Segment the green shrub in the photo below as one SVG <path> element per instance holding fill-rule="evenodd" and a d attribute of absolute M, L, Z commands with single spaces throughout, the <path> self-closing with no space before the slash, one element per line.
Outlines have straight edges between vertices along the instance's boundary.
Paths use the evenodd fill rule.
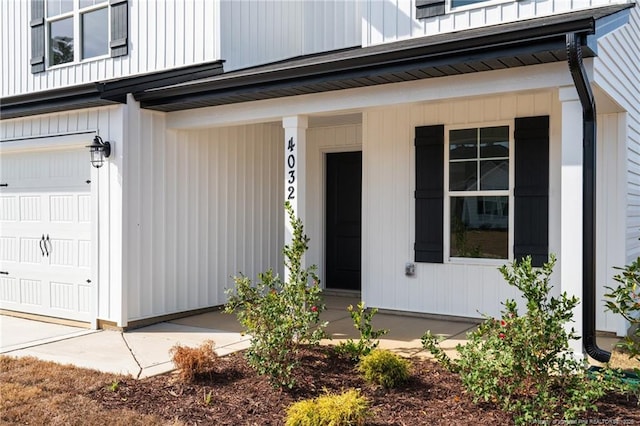
<path fill-rule="evenodd" d="M 407 381 L 409 377 L 409 362 L 398 355 L 387 350 L 375 349 L 369 355 L 363 356 L 357 368 L 368 382 L 381 385 L 386 388 L 393 388 Z"/>
<path fill-rule="evenodd" d="M 198 347 L 188 347 L 177 344 L 171 348 L 170 352 L 174 364 L 178 370 L 179 376 L 183 381 L 189 382 L 193 381 L 196 377 L 211 374 L 216 364 L 217 359 L 217 355 L 214 349 L 214 342 L 211 340 L 206 340 Z"/>
<path fill-rule="evenodd" d="M 625 267 L 620 274 L 614 276 L 614 280 L 620 284 L 616 288 L 606 287 L 610 292 L 604 295 L 608 300 L 606 304 L 607 309 L 622 316 L 631 323 L 630 333 L 619 346 L 627 351 L 630 358 L 634 358 L 640 360 L 640 256 L 635 261 Z"/>
<path fill-rule="evenodd" d="M 607 387 L 599 380 L 590 380 L 587 376 L 583 362 L 576 359 L 569 346 L 569 340 L 578 339 L 573 329 L 569 331 L 564 327 L 573 318 L 573 310 L 579 303 L 578 298 L 563 293 L 558 297 L 550 296 L 551 286 L 549 282 L 556 257 L 551 256 L 551 260 L 541 268 L 533 268 L 530 258 L 500 268 L 501 273 L 510 286 L 515 287 L 521 291 L 526 302 L 526 309 L 521 315 L 515 300 L 507 300 L 500 319 L 488 317 L 476 330 L 468 334 L 468 344 L 457 346 L 460 356 L 458 360 L 450 359 L 437 345 L 436 339 L 429 332 L 423 336 L 423 346 L 432 351 L 445 366 L 459 373 L 463 384 L 475 401 L 489 401 L 497 404 L 506 411 L 513 413 L 516 423 L 521 424 L 540 421 L 573 420 L 586 411 L 595 408 L 595 401 L 605 394 Z"/>
<path fill-rule="evenodd" d="M 377 313 L 378 309 L 374 308 L 367 310 L 365 308 L 364 302 L 359 302 L 355 310 L 351 304 L 347 309 L 353 321 L 354 326 L 360 334 L 360 338 L 356 341 L 349 339 L 345 342 L 341 342 L 335 349 L 340 353 L 346 355 L 353 361 L 357 361 L 363 356 L 367 355 L 380 344 L 378 338 L 388 333 L 389 330 L 383 329 L 373 330 L 372 323 L 373 316 Z"/>
<path fill-rule="evenodd" d="M 296 217 L 288 201 L 285 206 L 293 231 L 293 242 L 284 248 L 285 265 L 289 271 L 289 279 L 285 282 L 271 270 L 258 275 L 258 280 L 254 286 L 248 277 L 241 275 L 234 278 L 235 288 L 227 290 L 228 302 L 224 310 L 228 313 L 235 312 L 244 332 L 252 336 L 250 346 L 246 354 L 249 364 L 261 375 L 268 375 L 274 387 L 293 387 L 295 383 L 292 373 L 298 364 L 297 356 L 303 344 L 317 344 L 324 335 L 323 329 L 327 323 L 320 323 L 320 313 L 325 309 L 321 299 L 321 291 L 315 265 L 308 268 L 302 268 L 302 256 L 308 248 L 309 238 L 304 234 L 302 221 Z"/>
<path fill-rule="evenodd" d="M 360 395 L 359 390 L 350 390 L 340 394 L 328 394 L 320 396 L 314 399 L 300 401 L 293 404 L 288 407 L 287 411 L 286 426 L 321 426 L 364 425 L 369 412 L 369 404 L 366 398 Z"/>

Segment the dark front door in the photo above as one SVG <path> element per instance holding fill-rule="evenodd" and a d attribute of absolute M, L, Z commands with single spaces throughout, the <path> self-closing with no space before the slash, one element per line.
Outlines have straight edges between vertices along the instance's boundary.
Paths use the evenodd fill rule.
<path fill-rule="evenodd" d="M 331 153 L 326 156 L 326 239 L 326 287 L 330 289 L 361 290 L 361 242 L 362 152 L 348 152 L 346 153 Z"/>

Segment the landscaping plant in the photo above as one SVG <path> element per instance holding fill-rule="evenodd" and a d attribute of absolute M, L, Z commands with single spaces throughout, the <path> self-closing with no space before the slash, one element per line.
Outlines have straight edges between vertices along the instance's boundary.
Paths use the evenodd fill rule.
<path fill-rule="evenodd" d="M 354 327 L 360 332 L 360 338 L 356 341 L 349 339 L 345 342 L 340 342 L 336 348 L 338 352 L 346 355 L 354 361 L 358 361 L 363 356 L 367 355 L 380 344 L 378 338 L 386 334 L 390 330 L 382 329 L 374 330 L 372 324 L 372 319 L 379 309 L 375 308 L 367 310 L 365 307 L 364 302 L 360 302 L 355 309 L 351 304 L 347 309 L 353 321 Z"/>
<path fill-rule="evenodd" d="M 579 303 L 579 299 L 563 293 L 558 297 L 551 296 L 550 278 L 556 258 L 552 255 L 550 261 L 541 268 L 532 268 L 530 257 L 499 269 L 509 285 L 521 291 L 527 305 L 521 313 L 515 300 L 508 300 L 503 303 L 505 308 L 499 319 L 486 317 L 476 330 L 468 334 L 468 344 L 457 346 L 460 356 L 458 360 L 450 359 L 438 345 L 435 337 L 428 333 L 423 336 L 423 346 L 429 350 L 450 369 L 459 373 L 464 386 L 476 402 L 483 401 L 494 402 L 504 410 L 512 413 L 517 424 L 545 421 L 574 420 L 581 414 L 590 409 L 595 409 L 595 401 L 605 394 L 607 388 L 602 375 L 593 380 L 588 378 L 583 362 L 577 359 L 569 347 L 569 341 L 578 338 L 573 329 L 569 331 L 564 326 L 572 320 L 573 310 Z"/>
<path fill-rule="evenodd" d="M 366 420 L 369 415 L 369 403 L 367 399 L 360 394 L 359 390 L 352 390 L 338 394 L 326 394 L 313 399 L 299 401 L 289 406 L 287 410 L 286 426 L 319 426 L 364 425 Z"/>
<path fill-rule="evenodd" d="M 211 340 L 206 340 L 198 347 L 192 347 L 182 346 L 178 344 L 171 348 L 170 353 L 172 356 L 172 360 L 179 372 L 179 376 L 183 381 L 190 382 L 197 377 L 211 373 L 215 367 L 217 359 L 217 355 L 214 349 L 215 343 Z"/>
<path fill-rule="evenodd" d="M 607 309 L 615 313 L 622 315 L 631 325 L 630 334 L 618 345 L 628 353 L 630 358 L 634 358 L 640 361 L 640 256 L 635 261 L 625 267 L 620 274 L 614 276 L 614 280 L 619 284 L 616 288 L 606 287 L 610 292 L 604 295 L 607 299 L 606 304 Z"/>
<path fill-rule="evenodd" d="M 401 384 L 407 381 L 409 377 L 409 362 L 398 355 L 388 350 L 376 349 L 363 357 L 358 365 L 358 369 L 363 375 L 368 382 L 380 385 L 387 389 L 396 387 Z"/>
<path fill-rule="evenodd" d="M 294 233 L 292 243 L 284 248 L 284 263 L 289 272 L 288 280 L 284 281 L 272 270 L 259 274 L 255 285 L 247 276 L 241 275 L 234 278 L 235 288 L 227 290 L 228 301 L 224 310 L 229 313 L 235 312 L 245 332 L 251 336 L 250 346 L 246 353 L 249 364 L 261 375 L 268 375 L 273 386 L 291 388 L 296 384 L 292 373 L 297 366 L 297 356 L 303 344 L 317 344 L 324 335 L 323 329 L 327 323 L 320 323 L 320 314 L 324 309 L 315 265 L 307 268 L 302 268 L 302 258 L 308 247 L 309 238 L 304 234 L 302 221 L 296 217 L 288 201 L 284 206 Z"/>

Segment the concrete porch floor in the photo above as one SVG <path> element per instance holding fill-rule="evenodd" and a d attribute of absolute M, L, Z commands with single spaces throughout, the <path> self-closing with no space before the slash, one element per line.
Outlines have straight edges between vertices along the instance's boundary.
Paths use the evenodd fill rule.
<path fill-rule="evenodd" d="M 89 330 L 0 315 L 0 354 L 19 357 L 32 356 L 39 359 L 74 365 L 110 373 L 130 375 L 136 378 L 141 378 L 168 372 L 174 369 L 169 351 L 175 345 L 197 346 L 209 339 L 215 342 L 216 351 L 220 356 L 249 347 L 249 337 L 241 334 L 242 330 L 235 317 L 219 311 L 214 311 L 156 324 L 127 332 L 104 330 Z M 477 325 L 475 320 L 437 319 L 380 312 L 373 317 L 373 329 L 388 329 L 389 333 L 380 338 L 380 347 L 392 350 L 406 356 L 430 357 L 429 353 L 422 349 L 420 338 L 427 330 L 446 339 L 440 345 L 451 355 L 456 356 L 455 346 L 465 341 L 467 333 Z M 331 338 L 323 340 L 322 344 L 336 344 L 347 339 L 358 339 L 359 335 L 346 308 L 350 305 L 356 306 L 359 300 L 357 296 L 325 296 L 327 309 L 322 315 L 322 319 L 329 322 L 326 331 Z M 600 337 L 598 343 L 604 349 L 610 350 L 618 339 Z"/>

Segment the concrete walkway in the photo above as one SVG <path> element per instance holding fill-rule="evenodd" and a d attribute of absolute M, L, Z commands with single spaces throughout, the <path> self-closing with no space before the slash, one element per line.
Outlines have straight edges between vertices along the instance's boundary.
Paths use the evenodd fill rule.
<path fill-rule="evenodd" d="M 30 356 L 45 360 L 140 378 L 165 373 L 174 369 L 169 351 L 174 345 L 197 346 L 207 339 L 215 341 L 215 350 L 220 356 L 249 347 L 249 337 L 241 334 L 242 330 L 235 316 L 216 311 L 156 324 L 127 332 L 104 330 L 91 330 L 0 315 L 0 354 L 17 357 Z M 390 349 L 406 356 L 430 356 L 422 348 L 420 338 L 428 330 L 447 339 L 440 345 L 449 353 L 455 353 L 456 344 L 464 342 L 467 333 L 477 325 L 472 321 L 435 320 L 421 317 L 378 313 L 373 320 L 374 329 L 388 329 L 389 333 L 380 339 L 380 347 Z M 326 296 L 327 309 L 322 316 L 329 324 L 326 330 L 333 340 L 323 340 L 322 344 L 335 344 L 348 338 L 357 339 L 358 335 L 346 307 L 351 304 L 355 306 L 359 300 L 353 298 Z"/>

